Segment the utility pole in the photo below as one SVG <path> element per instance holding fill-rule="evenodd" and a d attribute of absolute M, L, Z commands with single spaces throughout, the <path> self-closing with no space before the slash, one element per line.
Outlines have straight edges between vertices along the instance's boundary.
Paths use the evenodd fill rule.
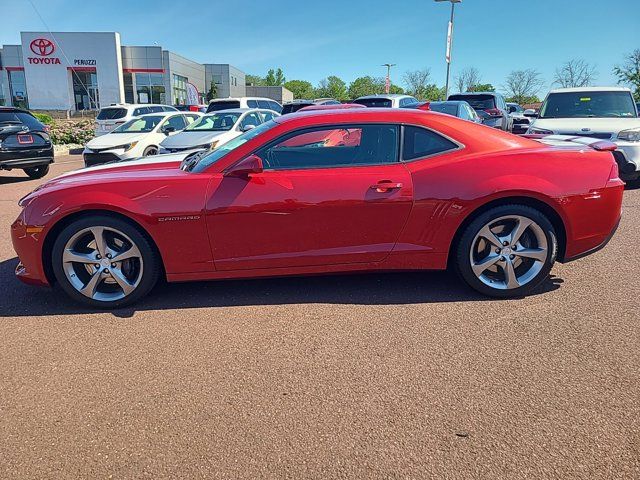
<path fill-rule="evenodd" d="M 450 75 L 451 57 L 453 34 L 454 17 L 455 7 L 455 3 L 461 3 L 462 0 L 434 0 L 437 2 L 448 1 L 451 3 L 451 7 L 450 20 L 448 24 L 447 36 L 446 55 L 445 55 L 447 66 L 446 77 L 445 92 L 445 96 L 444 100 L 447 100 L 449 91 Z"/>
<path fill-rule="evenodd" d="M 387 67 L 387 73 L 385 85 L 385 93 L 389 95 L 390 87 L 390 73 L 391 67 L 396 66 L 396 64 L 393 64 L 388 63 L 381 65 Z"/>

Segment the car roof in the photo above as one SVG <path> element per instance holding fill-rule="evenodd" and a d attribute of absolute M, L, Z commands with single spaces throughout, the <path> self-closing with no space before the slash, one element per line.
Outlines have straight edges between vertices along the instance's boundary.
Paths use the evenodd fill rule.
<path fill-rule="evenodd" d="M 265 97 L 248 97 L 244 96 L 246 97 L 233 97 L 219 98 L 213 99 L 208 103 L 212 103 L 224 101 L 231 101 L 252 100 L 263 100 L 272 101 L 278 103 L 277 100 Z"/>
<path fill-rule="evenodd" d="M 362 99 L 366 99 L 373 98 L 371 99 L 380 98 L 386 98 L 390 99 L 397 98 L 411 97 L 410 95 L 402 94 L 373 94 L 375 95 L 370 95 L 358 97 L 356 100 Z"/>
<path fill-rule="evenodd" d="M 450 96 L 456 95 L 457 96 L 461 95 L 465 96 L 482 95 L 501 95 L 497 92 L 483 91 L 480 91 L 476 92 L 464 92 L 451 94 Z"/>
<path fill-rule="evenodd" d="M 572 88 L 565 88 L 553 89 L 548 93 L 565 93 L 588 92 L 614 91 L 621 92 L 631 92 L 630 88 L 624 87 L 574 87 Z"/>
<path fill-rule="evenodd" d="M 453 104 L 457 105 L 462 104 L 467 104 L 467 102 L 463 100 L 447 100 L 445 101 L 439 101 L 423 102 L 421 103 L 437 104 Z"/>
<path fill-rule="evenodd" d="M 101 107 L 101 109 L 112 108 L 136 108 L 143 107 L 158 106 L 176 108 L 172 106 L 164 104 L 157 104 L 153 103 L 147 104 L 137 104 L 121 103 L 117 103 L 115 104 L 111 104 L 107 106 Z"/>

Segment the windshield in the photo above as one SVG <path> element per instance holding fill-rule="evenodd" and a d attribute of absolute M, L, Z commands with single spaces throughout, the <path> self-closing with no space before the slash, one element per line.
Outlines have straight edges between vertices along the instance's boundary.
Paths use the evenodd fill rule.
<path fill-rule="evenodd" d="M 447 103 L 440 103 L 432 102 L 428 105 L 430 110 L 436 112 L 448 114 L 453 116 L 457 116 L 458 106 L 457 104 Z"/>
<path fill-rule="evenodd" d="M 181 167 L 185 170 L 198 173 L 203 171 L 211 165 L 218 161 L 231 151 L 237 148 L 261 134 L 277 125 L 275 121 L 271 120 L 243 133 L 239 136 L 222 145 L 205 156 L 192 159 L 185 159 L 185 164 Z"/>
<path fill-rule="evenodd" d="M 382 98 L 363 98 L 354 100 L 354 103 L 363 105 L 370 108 L 388 108 L 392 107 L 392 102 L 390 99 Z"/>
<path fill-rule="evenodd" d="M 549 94 L 541 109 L 540 118 L 583 118 L 596 117 L 601 118 L 636 117 L 637 115 L 631 93 L 623 91 L 585 91 L 581 92 L 566 92 Z"/>
<path fill-rule="evenodd" d="M 161 116 L 150 115 L 144 117 L 133 119 L 114 129 L 111 133 L 147 133 L 152 131 L 165 117 Z"/>
<path fill-rule="evenodd" d="M 0 114 L 0 125 L 23 124 L 27 125 L 32 129 L 37 129 L 42 126 L 39 121 L 31 115 L 27 113 L 19 111 L 2 111 Z"/>
<path fill-rule="evenodd" d="M 476 110 L 484 110 L 496 108 L 495 97 L 491 95 L 480 95 L 460 94 L 449 96 L 448 100 L 466 101 Z"/>
<path fill-rule="evenodd" d="M 185 131 L 227 131 L 232 129 L 242 114 L 238 112 L 232 112 L 228 113 L 220 113 L 209 115 L 205 115 L 185 128 Z"/>

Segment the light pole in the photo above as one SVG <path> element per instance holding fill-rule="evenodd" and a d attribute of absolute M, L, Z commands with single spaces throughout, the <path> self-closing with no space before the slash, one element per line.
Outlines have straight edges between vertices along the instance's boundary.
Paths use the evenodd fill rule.
<path fill-rule="evenodd" d="M 396 66 L 396 64 L 393 64 L 388 63 L 381 65 L 387 67 L 387 73 L 385 85 L 385 93 L 389 95 L 390 87 L 390 71 L 391 67 Z"/>
<path fill-rule="evenodd" d="M 447 100 L 448 96 L 450 76 L 451 53 L 452 47 L 453 27 L 454 19 L 455 3 L 461 3 L 462 0 L 435 0 L 436 2 L 440 2 L 447 1 L 451 3 L 451 9 L 450 20 L 448 24 L 447 36 L 446 55 L 447 70 L 446 75 L 445 96 L 444 100 Z"/>

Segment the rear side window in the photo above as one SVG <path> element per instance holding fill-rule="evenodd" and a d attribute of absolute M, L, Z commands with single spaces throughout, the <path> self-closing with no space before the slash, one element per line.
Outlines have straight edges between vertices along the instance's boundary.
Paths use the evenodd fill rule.
<path fill-rule="evenodd" d="M 342 167 L 365 165 L 377 165 L 397 162 L 399 128 L 395 125 L 355 125 L 349 126 L 312 128 L 289 135 L 275 144 L 258 152 L 266 168 L 275 170 Z"/>
<path fill-rule="evenodd" d="M 150 113 L 157 113 L 159 112 L 170 111 L 170 110 L 163 108 L 165 107 L 159 106 L 152 106 L 148 107 Z"/>
<path fill-rule="evenodd" d="M 361 99 L 357 99 L 353 102 L 359 104 L 372 108 L 388 108 L 392 107 L 392 102 L 390 99 L 380 98 L 365 98 Z"/>
<path fill-rule="evenodd" d="M 136 117 L 139 116 L 146 114 L 151 113 L 149 107 L 142 107 L 134 109 L 132 116 Z"/>
<path fill-rule="evenodd" d="M 454 100 L 465 101 L 469 103 L 475 110 L 484 110 L 489 109 L 496 108 L 496 98 L 492 95 L 478 95 L 460 94 L 455 95 L 450 95 L 448 99 L 454 101 Z"/>
<path fill-rule="evenodd" d="M 269 102 L 265 100 L 258 100 L 258 104 L 259 108 L 268 109 L 270 108 Z"/>
<path fill-rule="evenodd" d="M 258 102 L 255 100 L 247 100 L 247 106 L 250 108 L 258 108 Z"/>
<path fill-rule="evenodd" d="M 459 148 L 457 144 L 432 131 L 417 127 L 407 125 L 404 129 L 403 156 L 403 160 L 411 160 L 436 154 Z"/>
<path fill-rule="evenodd" d="M 273 101 L 269 101 L 269 109 L 279 113 L 281 112 L 282 108 L 277 102 Z"/>
<path fill-rule="evenodd" d="M 240 101 L 236 100 L 231 100 L 227 101 L 219 101 L 210 103 L 207 109 L 207 113 L 217 111 L 228 109 L 240 108 Z"/>
<path fill-rule="evenodd" d="M 96 118 L 98 120 L 107 120 L 120 119 L 125 117 L 128 111 L 124 108 L 102 108 Z"/>
<path fill-rule="evenodd" d="M 31 129 L 41 129 L 42 125 L 36 118 L 29 114 L 24 112 L 16 111 L 0 111 L 0 127 L 15 124 L 20 124 L 27 125 Z"/>

